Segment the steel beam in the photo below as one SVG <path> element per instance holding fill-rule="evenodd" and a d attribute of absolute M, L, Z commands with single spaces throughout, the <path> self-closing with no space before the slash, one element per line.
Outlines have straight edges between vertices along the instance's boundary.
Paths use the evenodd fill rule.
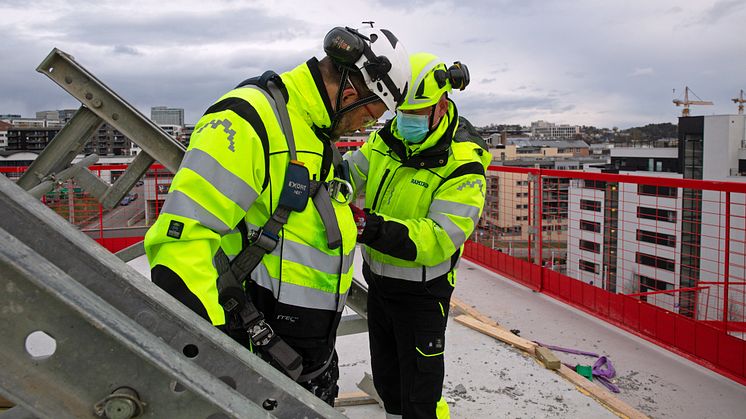
<path fill-rule="evenodd" d="M 126 316 L 132 319 L 178 353 L 199 353 L 191 361 L 215 377 L 222 377 L 235 384 L 236 391 L 259 406 L 267 399 L 277 400 L 277 407 L 271 412 L 279 417 L 343 417 L 339 413 L 212 326 L 91 239 L 4 177 L 0 177 L 0 227 L 38 253 L 38 258 L 47 260 Z M 7 306 L 6 295 L 0 293 L 0 307 Z M 106 362 L 117 363 L 118 357 L 114 355 Z M 7 242 L 0 242 L 2 250 L 10 246 Z M 72 379 L 66 385 L 74 387 L 77 383 Z M 38 392 L 35 397 L 44 398 L 43 392 Z M 87 368 L 96 368 L 98 364 L 90 364 Z M 2 322 L 6 326 L 12 323 Z"/>
<path fill-rule="evenodd" d="M 179 167 L 185 151 L 184 146 L 171 137 L 151 120 L 143 115 L 107 86 L 75 61 L 73 57 L 55 48 L 50 53 L 37 68 L 37 71 L 47 76 L 82 103 L 100 118 L 117 129 L 137 144 L 149 155 L 163 164 L 166 168 L 175 173 Z"/>
<path fill-rule="evenodd" d="M 4 230 L 0 231 L 0 288 L 4 290 L 0 321 L 3 338 L 0 342 L 0 359 L 3 369 L 0 383 L 12 400 L 39 417 L 76 418 L 91 416 L 95 406 L 121 387 L 133 388 L 142 404 L 132 411 L 141 411 L 142 418 L 185 417 L 207 417 L 220 413 L 234 417 L 273 417 L 270 413 L 232 389 L 228 384 L 199 367 L 185 356 L 109 305 L 57 267 Z M 36 336 L 46 337 L 47 342 L 41 344 L 30 341 Z"/>
<path fill-rule="evenodd" d="M 104 196 L 100 200 L 103 207 L 109 209 L 113 209 L 132 188 L 138 180 L 142 178 L 154 160 L 150 155 L 143 153 L 139 153 L 135 158 L 128 168 L 106 192 Z"/>
<path fill-rule="evenodd" d="M 86 107 L 82 106 L 71 119 L 57 134 L 40 155 L 36 158 L 18 181 L 18 185 L 27 191 L 37 185 L 50 174 L 58 172 L 66 168 L 83 148 L 85 144 L 94 134 L 103 121 Z"/>

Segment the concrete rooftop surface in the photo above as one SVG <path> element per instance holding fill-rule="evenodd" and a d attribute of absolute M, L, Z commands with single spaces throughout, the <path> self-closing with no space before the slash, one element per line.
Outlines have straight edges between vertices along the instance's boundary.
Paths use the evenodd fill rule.
<path fill-rule="evenodd" d="M 640 412 L 653 418 L 746 418 L 746 387 L 658 346 L 540 293 L 535 292 L 469 261 L 462 260 L 458 269 L 455 297 L 493 319 L 506 329 L 518 329 L 521 337 L 545 344 L 594 352 L 611 358 L 617 374 L 612 381 L 621 390 L 615 396 Z M 454 312 L 452 308 L 446 336 L 446 374 L 444 392 L 454 418 L 599 418 L 616 416 L 592 398 L 585 395 L 571 383 L 515 348 L 453 321 Z M 337 344 L 341 366 L 340 392 L 358 391 L 356 385 L 370 369 L 367 334 L 340 337 Z M 375 404 L 340 408 L 350 418 L 384 418 L 384 411 Z M 569 364 L 593 365 L 597 358 L 554 352 L 561 360 Z M 362 278 L 360 271 L 362 260 L 356 259 L 356 278 Z"/>
<path fill-rule="evenodd" d="M 521 337 L 545 344 L 594 352 L 611 358 L 617 374 L 612 381 L 621 391 L 617 397 L 642 413 L 653 418 L 742 418 L 746 409 L 746 387 L 644 340 L 542 294 L 534 292 L 473 263 L 462 260 L 458 272 L 455 296 L 507 329 L 517 329 Z M 571 418 L 593 418 L 616 417 L 613 413 L 565 379 L 515 348 L 453 321 L 455 309 L 451 311 L 446 337 L 446 376 L 443 390 L 453 418 L 539 418 L 548 417 Z M 359 391 L 356 385 L 370 369 L 367 333 L 339 337 L 337 346 L 340 360 L 340 394 Z M 373 405 L 339 407 L 349 418 L 382 418 L 386 415 L 381 407 Z M 597 358 L 554 352 L 561 360 L 569 364 L 593 365 Z M 148 276 L 147 262 L 141 257 L 129 263 Z M 362 278 L 359 251 L 356 260 L 356 278 Z"/>

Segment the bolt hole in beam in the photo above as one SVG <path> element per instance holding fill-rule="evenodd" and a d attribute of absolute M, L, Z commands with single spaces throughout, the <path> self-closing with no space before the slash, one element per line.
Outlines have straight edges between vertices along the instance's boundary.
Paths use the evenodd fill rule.
<path fill-rule="evenodd" d="M 56 352 L 57 344 L 55 339 L 43 331 L 34 331 L 27 336 L 25 342 L 25 348 L 28 354 L 35 360 L 42 360 L 48 358 Z"/>
<path fill-rule="evenodd" d="M 48 70 L 49 73 L 53 73 L 54 71 L 54 67 L 49 67 Z"/>
<path fill-rule="evenodd" d="M 199 352 L 199 350 L 197 346 L 193 344 L 188 344 L 184 346 L 183 350 L 182 350 L 184 355 L 188 358 L 194 358 L 198 356 Z"/>
<path fill-rule="evenodd" d="M 186 387 L 175 381 L 170 382 L 170 386 L 171 390 L 175 393 L 181 393 L 185 391 L 186 391 Z"/>
<path fill-rule="evenodd" d="M 237 385 L 235 379 L 229 376 L 220 376 L 219 379 L 235 390 L 237 387 Z"/>

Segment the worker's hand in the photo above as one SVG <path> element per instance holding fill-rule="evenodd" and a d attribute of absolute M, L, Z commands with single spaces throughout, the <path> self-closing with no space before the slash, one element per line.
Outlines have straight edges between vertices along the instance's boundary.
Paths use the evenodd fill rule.
<path fill-rule="evenodd" d="M 357 240 L 360 241 L 366 226 L 367 215 L 364 211 L 353 204 L 349 204 L 353 215 L 354 220 L 356 224 L 358 233 L 357 236 Z"/>

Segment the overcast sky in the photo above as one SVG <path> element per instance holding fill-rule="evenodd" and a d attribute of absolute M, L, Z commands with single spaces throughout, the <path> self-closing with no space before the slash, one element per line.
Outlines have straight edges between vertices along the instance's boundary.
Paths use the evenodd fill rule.
<path fill-rule="evenodd" d="M 624 128 L 658 122 L 675 122 L 680 110 L 671 101 L 682 96 L 686 84 L 702 99 L 715 101 L 715 105 L 692 107 L 692 115 L 736 113 L 736 105 L 730 100 L 746 87 L 746 0 L 556 0 L 406 1 L 402 0 L 334 1 L 273 0 L 269 1 L 226 0 L 142 1 L 74 0 L 54 1 L 0 0 L 0 114 L 15 113 L 33 117 L 36 111 L 77 107 L 81 104 L 35 69 L 54 46 L 74 56 L 79 63 L 149 117 L 151 106 L 185 107 L 186 123 L 194 123 L 209 105 L 238 82 L 267 70 L 285 71 L 313 56 L 321 57 L 323 37 L 332 26 L 360 26 L 361 21 L 374 20 L 378 27 L 391 29 L 411 52 L 433 52 L 449 63 L 458 59 L 469 66 L 472 82 L 465 91 L 452 94 L 462 113 L 475 124 L 504 123 L 528 124 L 540 118 L 549 122 Z"/>

